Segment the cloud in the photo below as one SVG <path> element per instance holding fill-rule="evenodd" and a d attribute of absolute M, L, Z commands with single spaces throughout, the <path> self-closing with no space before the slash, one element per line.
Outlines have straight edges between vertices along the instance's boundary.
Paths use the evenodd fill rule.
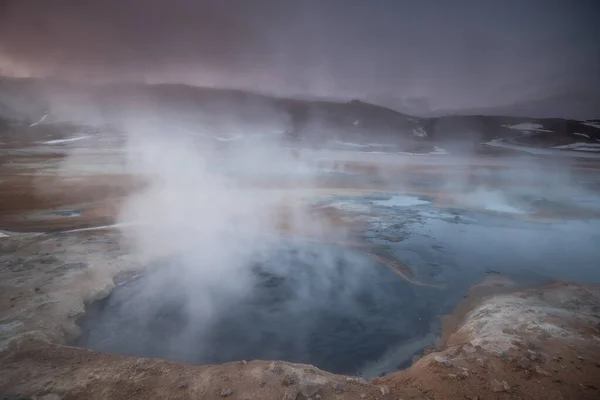
<path fill-rule="evenodd" d="M 584 0 L 575 4 L 567 0 L 482 2 L 469 0 L 446 2 L 440 0 L 425 2 L 331 0 L 294 2 L 266 1 L 121 0 L 93 1 L 86 0 L 20 1 L 7 1 L 0 11 L 0 69 L 6 75 L 42 75 L 89 81 L 132 80 L 151 82 L 181 82 L 199 85 L 236 87 L 287 95 L 310 95 L 346 98 L 360 97 L 398 107 L 417 104 L 423 110 L 491 107 L 567 94 L 589 97 L 592 85 L 600 82 L 600 32 L 594 17 L 600 7 L 597 2 Z"/>

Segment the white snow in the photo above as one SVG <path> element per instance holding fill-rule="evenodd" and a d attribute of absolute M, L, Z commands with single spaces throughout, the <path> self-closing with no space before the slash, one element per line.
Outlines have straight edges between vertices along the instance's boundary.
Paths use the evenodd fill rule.
<path fill-rule="evenodd" d="M 434 146 L 434 150 L 427 154 L 448 154 L 448 152 L 444 149 L 437 146 Z"/>
<path fill-rule="evenodd" d="M 5 233 L 0 231 L 0 238 L 10 237 L 9 236 L 9 235 Z"/>
<path fill-rule="evenodd" d="M 33 127 L 38 125 L 45 121 L 49 114 L 50 113 L 45 113 L 44 116 L 40 117 L 42 118 L 36 122 L 31 124 L 29 127 Z"/>
<path fill-rule="evenodd" d="M 78 136 L 80 137 L 76 137 L 65 139 L 61 139 L 46 141 L 42 142 L 43 144 L 47 144 L 49 145 L 65 143 L 77 141 L 87 138 L 89 136 Z"/>
<path fill-rule="evenodd" d="M 381 206 L 391 207 L 394 206 L 412 206 L 426 204 L 430 204 L 429 201 L 422 200 L 417 197 L 413 196 L 403 195 L 394 195 L 390 199 L 382 200 L 377 200 L 373 201 L 373 204 Z"/>
<path fill-rule="evenodd" d="M 388 144 L 372 143 L 368 143 L 368 146 L 375 147 L 394 147 L 397 145 L 393 144 Z"/>
<path fill-rule="evenodd" d="M 360 144 L 349 142 L 345 142 L 337 140 L 334 142 L 345 146 L 354 147 L 359 147 L 363 148 L 366 147 L 370 147 L 370 145 L 366 144 Z"/>
<path fill-rule="evenodd" d="M 446 150 L 437 146 L 434 146 L 434 150 L 430 152 L 424 153 L 403 152 L 399 152 L 395 154 L 405 155 L 416 156 L 439 155 L 445 155 L 449 154 Z"/>
<path fill-rule="evenodd" d="M 428 136 L 424 129 L 421 127 L 417 127 L 419 128 L 413 129 L 413 135 L 417 137 L 426 137 Z"/>
<path fill-rule="evenodd" d="M 588 138 L 589 140 L 590 136 L 589 135 L 582 133 L 577 133 L 575 132 L 572 134 L 582 136 Z"/>
<path fill-rule="evenodd" d="M 588 126 L 600 129 L 600 122 L 596 122 L 592 121 L 593 122 L 584 122 L 581 124 Z"/>
<path fill-rule="evenodd" d="M 590 143 L 581 143 L 587 146 L 576 149 L 579 150 L 584 149 L 584 151 L 561 151 L 561 149 L 553 148 L 541 148 L 518 145 L 508 142 L 503 139 L 495 139 L 484 143 L 484 144 L 488 146 L 502 148 L 506 148 L 525 152 L 526 153 L 539 155 L 562 156 L 567 157 L 594 158 L 596 159 L 600 157 L 600 151 L 594 150 L 590 151 Z"/>
<path fill-rule="evenodd" d="M 553 132 L 550 130 L 543 129 L 543 125 L 534 123 L 519 123 L 521 124 L 509 125 L 501 125 L 504 127 L 511 129 L 525 131 L 529 131 L 548 132 Z"/>
<path fill-rule="evenodd" d="M 229 137 L 211 136 L 214 140 L 221 141 L 221 142 L 232 141 L 238 140 L 243 138 L 243 136 L 241 135 L 236 135 L 234 136 Z"/>
<path fill-rule="evenodd" d="M 556 149 L 567 149 L 572 150 L 583 151 L 600 152 L 600 144 L 593 143 L 577 142 L 571 144 L 553 147 Z"/>

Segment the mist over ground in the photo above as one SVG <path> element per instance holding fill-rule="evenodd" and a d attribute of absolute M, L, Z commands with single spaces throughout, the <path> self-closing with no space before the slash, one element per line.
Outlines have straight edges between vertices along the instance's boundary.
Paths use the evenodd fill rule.
<path fill-rule="evenodd" d="M 60 0 L 52 1 L 5 1 L 0 12 L 0 74 L 8 76 L 54 77 L 82 82 L 107 82 L 181 83 L 202 86 L 250 90 L 282 96 L 340 99 L 358 98 L 417 115 L 490 114 L 588 119 L 598 117 L 599 96 L 594 88 L 600 86 L 600 33 L 596 19 L 599 5 L 594 0 L 520 1 L 484 2 L 463 0 L 450 3 L 440 0 L 424 2 L 383 1 L 373 2 L 331 0 L 322 2 L 234 1 L 229 2 L 180 0 L 172 2 L 150 0 L 141 5 L 136 1 L 90 1 Z"/>
<path fill-rule="evenodd" d="M 12 174 L 27 170 L 37 198 L 57 197 L 56 181 L 131 180 L 122 190 L 79 194 L 79 201 L 17 216 L 28 227 L 51 214 L 76 218 L 96 213 L 111 223 L 82 229 L 117 229 L 131 259 L 144 265 L 145 272 L 121 282 L 108 297 L 90 306 L 76 344 L 98 350 L 201 364 L 260 358 L 309 363 L 336 372 L 372 377 L 404 367 L 438 338 L 441 316 L 452 311 L 471 287 L 490 274 L 510 276 L 517 286 L 543 283 L 556 279 L 600 281 L 596 265 L 600 198 L 596 164 L 600 156 L 599 95 L 600 50 L 596 1 L 460 2 L 288 2 L 144 1 L 60 1 L 2 2 L 0 22 L 0 119 L 3 167 Z"/>

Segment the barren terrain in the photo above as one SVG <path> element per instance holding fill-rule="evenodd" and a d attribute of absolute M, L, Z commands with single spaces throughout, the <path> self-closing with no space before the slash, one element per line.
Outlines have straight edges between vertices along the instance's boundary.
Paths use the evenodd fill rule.
<path fill-rule="evenodd" d="M 155 266 L 150 261 L 134 257 L 115 223 L 123 199 L 145 185 L 138 178 L 121 174 L 66 174 L 34 165 L 47 165 L 62 155 L 45 156 L 4 154 L 0 174 L 0 311 L 0 392 L 4 399 L 147 399 L 151 398 L 316 399 L 596 399 L 600 394 L 600 285 L 558 282 L 527 287 L 496 272 L 487 272 L 481 283 L 472 287 L 461 302 L 444 320 L 439 342 L 408 368 L 368 381 L 356 376 L 333 375 L 312 366 L 269 360 L 241 360 L 221 365 L 192 366 L 158 359 L 127 357 L 67 346 L 80 332 L 77 322 L 91 302 L 107 296 L 116 285 Z M 316 185 L 289 187 L 285 201 L 274 212 L 274 223 L 267 230 L 356 249 L 398 273 L 407 283 L 440 291 L 448 283 L 433 281 L 414 267 L 385 253 L 389 246 L 370 240 L 367 221 L 386 217 L 376 208 L 359 215 L 342 211 L 351 197 L 385 195 L 401 185 L 403 196 L 425 196 L 438 207 L 463 207 L 496 216 L 498 212 L 477 204 L 463 203 L 455 188 L 423 187 L 422 183 L 449 174 L 446 164 L 430 157 L 404 165 L 382 158 L 377 162 L 339 159 L 337 168 L 347 173 L 360 173 L 372 178 L 380 174 L 400 177 L 397 181 L 325 180 Z M 542 220 L 597 219 L 600 215 L 597 208 L 580 205 L 559 205 L 546 201 L 526 214 L 505 215 L 510 220 Z M 316 220 L 325 221 L 330 230 L 301 230 L 289 219 L 291 199 L 302 199 L 302 207 L 309 207 Z M 516 184 L 486 175 L 477 178 L 478 170 L 496 168 L 497 159 L 474 159 L 463 164 L 476 185 L 489 184 L 499 188 Z M 581 161 L 569 166 L 580 176 L 597 176 L 597 165 Z M 317 205 L 307 199 L 324 197 L 338 201 Z M 268 180 L 254 183 L 267 189 L 282 183 Z M 385 236 L 390 244 L 402 242 L 402 237 Z M 536 181 L 542 188 L 552 184 Z"/>

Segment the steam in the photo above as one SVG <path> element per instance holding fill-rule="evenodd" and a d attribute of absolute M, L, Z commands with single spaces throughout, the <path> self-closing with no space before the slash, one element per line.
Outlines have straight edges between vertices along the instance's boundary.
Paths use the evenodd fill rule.
<path fill-rule="evenodd" d="M 192 362 L 189 351 L 210 353 L 210 333 L 219 316 L 244 304 L 245 299 L 255 291 L 257 283 L 256 265 L 264 272 L 293 279 L 295 284 L 285 305 L 290 314 L 319 306 L 323 299 L 333 295 L 345 304 L 345 312 L 350 314 L 355 307 L 353 296 L 362 285 L 361 278 L 372 265 L 366 257 L 342 253 L 337 249 L 312 245 L 304 239 L 320 240 L 332 236 L 342 240 L 346 233 L 314 217 L 303 197 L 312 198 L 319 171 L 309 158 L 300 153 L 293 154 L 276 135 L 262 135 L 267 126 L 235 125 L 236 115 L 231 115 L 226 125 L 233 128 L 231 133 L 219 125 L 200 124 L 184 126 L 181 122 L 173 132 L 165 128 L 176 121 L 146 122 L 141 118 L 130 118 L 121 126 L 128 139 L 124 151 L 126 172 L 144 181 L 143 188 L 126 198 L 117 221 L 134 255 L 148 265 L 160 265 L 156 272 L 149 272 L 139 284 L 136 294 L 123 300 L 125 312 L 149 322 L 163 304 L 176 303 L 179 315 L 185 315 L 185 325 L 176 336 L 162 343 L 161 356 Z M 306 336 L 317 319 L 296 320 L 296 347 L 308 346 L 310 338 Z M 205 139 L 218 134 L 233 134 L 245 130 L 242 144 L 231 143 L 224 149 L 218 141 Z M 302 188 L 301 195 L 289 196 L 288 190 Z M 340 275 L 339 263 L 346 264 L 348 272 Z M 273 358 L 283 355 L 272 353 Z"/>
<path fill-rule="evenodd" d="M 263 305 L 265 313 L 276 306 L 286 314 L 304 316 L 297 320 L 283 319 L 284 328 L 294 332 L 289 344 L 299 355 L 315 341 L 310 330 L 323 322 L 322 308 L 332 307 L 328 317 L 346 318 L 363 309 L 359 298 L 368 298 L 378 305 L 395 292 L 414 314 L 422 311 L 410 302 L 411 289 L 393 287 L 387 292 L 380 292 L 385 284 L 370 277 L 374 270 L 394 273 L 373 261 L 381 260 L 341 246 L 352 234 L 346 228 L 316 214 L 312 204 L 320 197 L 324 170 L 355 174 L 356 184 L 368 183 L 376 191 L 388 192 L 389 198 L 362 203 L 340 200 L 329 205 L 356 214 L 371 213 L 371 207 L 388 207 L 388 226 L 404 218 L 396 208 L 422 206 L 449 197 L 459 207 L 513 214 L 527 214 L 531 205 L 521 199 L 530 196 L 567 199 L 575 193 L 584 193 L 571 174 L 572 161 L 565 158 L 547 163 L 536 157 L 518 155 L 479 160 L 477 142 L 445 154 L 420 157 L 393 153 L 389 154 L 297 148 L 282 134 L 290 129 L 290 117 L 282 109 L 266 104 L 236 105 L 161 101 L 162 97 L 108 96 L 116 102 L 108 108 L 106 102 L 94 107 L 98 97 L 74 96 L 82 102 L 57 94 L 50 97 L 49 118 L 68 120 L 71 113 L 76 122 L 94 125 L 103 132 L 89 140 L 111 139 L 115 146 L 102 155 L 104 171 L 134 177 L 142 184 L 123 201 L 117 222 L 133 256 L 150 268 L 127 297 L 115 292 L 132 324 L 160 325 L 161 329 L 176 329 L 176 335 L 154 337 L 154 345 L 139 337 L 136 343 L 123 343 L 125 353 L 135 346 L 156 346 L 149 353 L 145 347 L 137 353 L 191 362 L 190 348 L 211 360 L 238 356 L 230 349 L 211 350 L 212 339 L 223 315 L 251 324 L 260 324 L 269 318 L 246 305 L 263 283 L 261 273 L 290 282 L 284 302 Z M 398 346 L 380 351 L 382 358 L 356 368 L 376 374 L 423 343 L 419 339 L 404 346 L 400 337 Z M 61 165 L 67 175 L 90 164 L 90 149 L 76 148 Z M 431 200 L 405 196 L 403 192 L 415 194 L 415 183 L 430 183 Z M 324 132 L 325 140 L 339 135 L 315 119 L 309 122 L 315 132 Z M 284 353 L 270 346 L 271 353 L 259 354 L 261 358 L 283 358 Z M 243 338 L 260 348 L 262 339 L 258 335 Z M 536 247 L 531 232 L 516 232 Z M 418 319 L 398 318 L 389 323 L 409 323 Z M 108 332 L 122 332 L 123 326 L 110 326 Z M 428 332 L 412 331 L 413 337 L 425 337 Z M 174 313 L 179 316 L 175 321 L 167 316 Z M 82 108 L 69 109 L 74 102 Z M 421 329 L 402 326 L 405 331 Z M 364 143 L 373 143 L 372 138 L 364 138 Z M 231 315 L 232 309 L 245 313 Z M 109 125 L 113 133 L 102 131 Z M 376 330 L 381 321 L 373 321 Z"/>

